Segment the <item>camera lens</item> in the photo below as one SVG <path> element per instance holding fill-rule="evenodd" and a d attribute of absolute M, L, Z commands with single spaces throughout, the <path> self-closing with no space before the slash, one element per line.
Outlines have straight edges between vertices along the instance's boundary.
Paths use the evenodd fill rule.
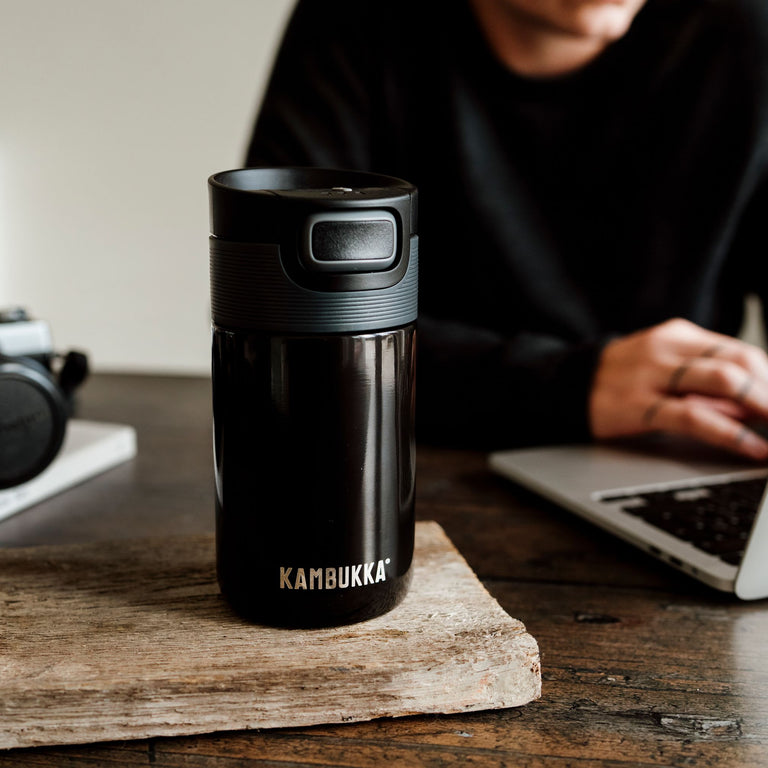
<path fill-rule="evenodd" d="M 0 358 L 0 488 L 16 486 L 34 477 L 45 469 L 57 454 L 64 437 L 66 421 L 66 404 L 62 395 L 46 370 L 32 360 L 19 360 L 8 358 Z"/>

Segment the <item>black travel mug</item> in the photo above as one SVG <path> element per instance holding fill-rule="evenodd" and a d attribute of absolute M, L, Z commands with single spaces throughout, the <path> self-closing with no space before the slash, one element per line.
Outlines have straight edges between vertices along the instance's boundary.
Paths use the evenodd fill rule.
<path fill-rule="evenodd" d="M 417 312 L 417 191 L 401 179 L 360 172 L 303 168 L 250 168 L 217 173 L 209 179 L 211 222 L 210 255 L 212 318 L 212 362 L 218 582 L 223 594 L 238 614 L 250 620 L 280 626 L 328 626 L 362 621 L 390 610 L 405 596 L 410 580 L 414 535 L 415 446 L 414 431 L 415 324 Z"/>

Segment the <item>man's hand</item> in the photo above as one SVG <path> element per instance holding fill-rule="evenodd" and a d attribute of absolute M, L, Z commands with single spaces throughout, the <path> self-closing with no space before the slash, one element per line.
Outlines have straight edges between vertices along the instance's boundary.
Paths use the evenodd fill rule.
<path fill-rule="evenodd" d="M 685 320 L 675 319 L 612 341 L 605 348 L 597 368 L 590 397 L 590 424 L 594 437 L 606 439 L 657 431 L 687 435 L 757 460 L 768 460 L 768 443 L 743 423 L 751 419 L 768 419 L 768 356 L 760 349 L 731 337 L 711 332 Z"/>

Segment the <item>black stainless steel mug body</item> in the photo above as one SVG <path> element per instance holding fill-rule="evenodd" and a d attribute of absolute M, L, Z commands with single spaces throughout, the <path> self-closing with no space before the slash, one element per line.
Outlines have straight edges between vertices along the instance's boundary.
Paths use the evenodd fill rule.
<path fill-rule="evenodd" d="M 255 621 L 284 626 L 322 626 L 355 622 L 376 616 L 396 606 L 409 588 L 413 552 L 415 471 L 414 400 L 417 240 L 415 232 L 415 188 L 399 180 L 359 173 L 302 169 L 248 169 L 218 174 L 211 179 L 212 228 L 211 253 L 213 336 L 212 358 L 218 579 L 225 598 L 240 615 Z"/>

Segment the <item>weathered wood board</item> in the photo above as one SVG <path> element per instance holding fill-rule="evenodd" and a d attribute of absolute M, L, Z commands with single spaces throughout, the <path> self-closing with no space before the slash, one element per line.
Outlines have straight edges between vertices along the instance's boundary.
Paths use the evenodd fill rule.
<path fill-rule="evenodd" d="M 282 630 L 248 624 L 235 618 L 219 596 L 211 536 L 0 550 L 0 747 L 7 748 L 353 721 L 421 713 L 449 713 L 523 705 L 540 695 L 539 647 L 520 622 L 507 615 L 483 587 L 437 523 L 418 523 L 413 585 L 405 601 L 387 615 L 351 626 L 317 630 Z"/>

